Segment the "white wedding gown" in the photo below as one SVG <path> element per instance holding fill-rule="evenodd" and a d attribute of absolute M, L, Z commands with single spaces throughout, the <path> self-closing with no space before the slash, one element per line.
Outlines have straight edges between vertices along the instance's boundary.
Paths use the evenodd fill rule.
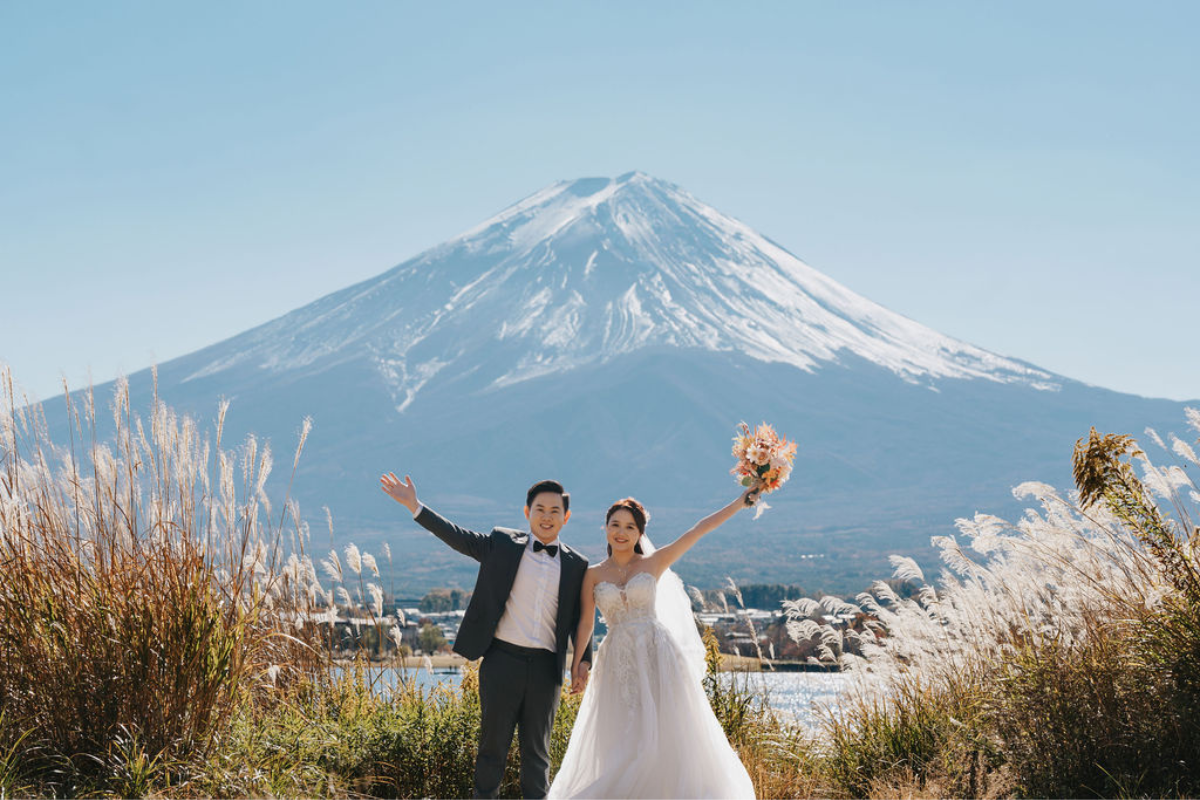
<path fill-rule="evenodd" d="M 547 796 L 553 798 L 754 798 L 753 783 L 713 713 L 696 670 L 688 666 L 679 638 L 661 623 L 656 612 L 657 580 L 649 573 L 637 573 L 623 588 L 608 582 L 598 583 L 593 593 L 608 626 L 608 633 L 596 655 L 596 662 L 575 723 L 566 754 Z"/>

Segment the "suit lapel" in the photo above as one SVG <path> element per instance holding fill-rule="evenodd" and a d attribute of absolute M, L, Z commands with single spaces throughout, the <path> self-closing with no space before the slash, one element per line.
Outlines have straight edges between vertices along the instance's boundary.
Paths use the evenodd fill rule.
<path fill-rule="evenodd" d="M 570 603 L 571 587 L 577 585 L 573 579 L 575 572 L 575 557 L 563 544 L 560 550 L 560 576 L 558 598 L 558 608 L 556 616 L 556 642 L 560 648 L 564 646 L 569 633 L 570 615 L 566 611 Z"/>
<path fill-rule="evenodd" d="M 512 537 L 513 546 L 504 548 L 504 595 L 506 598 L 512 589 L 529 537 L 529 533 Z"/>

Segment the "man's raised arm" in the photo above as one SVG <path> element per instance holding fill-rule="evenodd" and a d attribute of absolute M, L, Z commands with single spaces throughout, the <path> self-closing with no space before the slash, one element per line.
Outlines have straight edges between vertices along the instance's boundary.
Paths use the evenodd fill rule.
<path fill-rule="evenodd" d="M 415 485 L 410 477 L 406 475 L 404 481 L 400 481 L 393 472 L 381 476 L 381 489 L 412 513 L 416 522 L 424 527 L 454 549 L 480 562 L 491 549 L 491 537 L 477 532 L 462 528 L 447 520 L 421 504 L 417 497 Z"/>

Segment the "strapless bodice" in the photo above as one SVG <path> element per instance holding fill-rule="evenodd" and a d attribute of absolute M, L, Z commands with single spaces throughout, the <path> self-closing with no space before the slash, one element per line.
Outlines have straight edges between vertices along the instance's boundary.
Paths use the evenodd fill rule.
<path fill-rule="evenodd" d="M 633 576 L 622 586 L 606 581 L 599 582 L 593 590 L 596 603 L 606 623 L 610 628 L 623 623 L 637 621 L 651 621 L 655 619 L 655 605 L 657 580 L 653 574 L 646 572 L 640 572 Z"/>

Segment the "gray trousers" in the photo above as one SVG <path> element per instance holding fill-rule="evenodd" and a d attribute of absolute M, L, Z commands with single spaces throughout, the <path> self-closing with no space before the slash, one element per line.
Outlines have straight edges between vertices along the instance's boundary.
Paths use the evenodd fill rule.
<path fill-rule="evenodd" d="M 526 798 L 544 798 L 549 788 L 549 746 L 553 720 L 559 703 L 562 677 L 558 670 L 556 654 L 550 651 L 498 646 L 494 643 L 485 654 L 479 672 L 479 691 L 481 703 L 481 727 L 474 779 L 474 792 L 476 798 L 494 798 L 498 794 L 514 729 L 519 727 L 520 778 L 522 795 Z"/>

